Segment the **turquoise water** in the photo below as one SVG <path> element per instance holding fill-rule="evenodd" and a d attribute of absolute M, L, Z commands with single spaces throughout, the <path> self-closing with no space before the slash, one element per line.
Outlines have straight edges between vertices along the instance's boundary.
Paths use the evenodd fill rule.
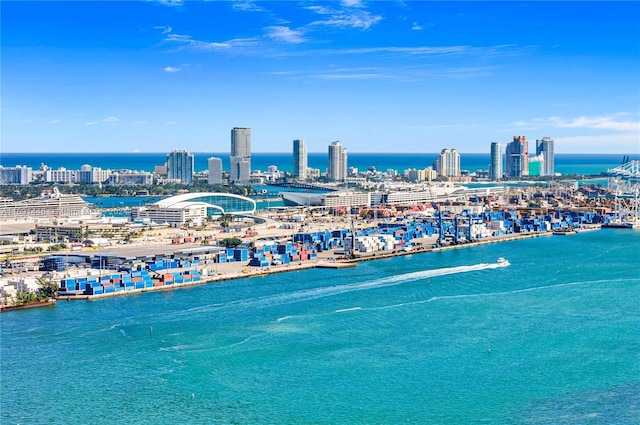
<path fill-rule="evenodd" d="M 53 169 L 64 167 L 68 169 L 79 169 L 82 165 L 87 164 L 104 169 L 124 169 L 154 171 L 155 166 L 165 164 L 167 153 L 14 153 L 0 152 L 0 165 L 11 167 L 18 165 L 31 166 L 35 171 L 43 163 Z M 349 152 L 348 165 L 364 171 L 373 166 L 380 171 L 391 169 L 401 171 L 410 168 L 423 169 L 431 165 L 440 153 L 361 153 Z M 557 154 L 555 156 L 555 171 L 564 174 L 599 174 L 621 164 L 624 154 Z M 275 165 L 282 171 L 292 172 L 293 162 L 292 153 L 252 153 L 252 170 L 265 170 L 271 165 Z M 485 153 L 460 153 L 461 169 L 473 171 L 479 169 L 487 170 L 490 162 L 489 145 Z M 196 171 L 207 170 L 207 159 L 212 156 L 222 158 L 224 171 L 229 169 L 229 153 L 210 153 L 194 152 L 194 167 Z M 326 170 L 328 162 L 327 152 L 308 154 L 308 167 Z M 630 159 L 640 160 L 640 153 L 628 152 Z"/>
<path fill-rule="evenodd" d="M 552 236 L 359 263 L 355 268 L 340 270 L 307 270 L 224 282 L 160 293 L 149 293 L 89 302 L 60 302 L 56 307 L 3 313 L 1 318 L 1 424 L 213 424 L 639 424 L 640 412 L 640 281 L 640 231 L 610 229 L 560 237 Z M 511 266 L 499 269 L 492 265 L 500 255 L 510 260 Z"/>

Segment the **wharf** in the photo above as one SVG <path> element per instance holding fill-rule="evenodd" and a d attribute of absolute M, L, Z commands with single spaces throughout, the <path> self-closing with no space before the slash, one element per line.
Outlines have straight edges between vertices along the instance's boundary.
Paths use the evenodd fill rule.
<path fill-rule="evenodd" d="M 69 301 L 76 300 L 94 300 L 116 296 L 161 291 L 165 291 L 228 280 L 265 276 L 276 273 L 290 272 L 300 270 L 316 268 L 327 269 L 339 269 L 355 267 L 359 262 L 416 254 L 469 247 L 493 243 L 512 241 L 536 237 L 549 236 L 554 234 L 551 230 L 543 232 L 532 232 L 500 235 L 462 244 L 437 247 L 420 246 L 407 251 L 399 250 L 389 252 L 379 251 L 374 253 L 362 254 L 355 258 L 347 259 L 307 261 L 294 264 L 271 266 L 264 268 L 243 266 L 242 270 L 237 269 L 239 265 L 231 263 L 226 265 L 228 270 L 219 265 L 219 270 L 214 270 L 210 275 L 202 275 L 201 280 L 168 285 L 142 288 L 110 293 L 94 295 L 67 293 L 60 293 L 57 299 Z M 205 267 L 197 267 L 201 270 Z"/>
<path fill-rule="evenodd" d="M 351 261 L 337 261 L 333 262 L 322 262 L 316 263 L 315 268 L 321 268 L 340 269 L 354 267 L 356 266 L 356 263 Z"/>

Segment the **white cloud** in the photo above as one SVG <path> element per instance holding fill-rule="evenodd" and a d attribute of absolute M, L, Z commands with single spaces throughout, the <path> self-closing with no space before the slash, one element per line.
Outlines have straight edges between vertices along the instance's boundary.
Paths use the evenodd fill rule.
<path fill-rule="evenodd" d="M 362 7 L 365 5 L 363 5 L 361 0 L 341 0 L 341 4 L 346 7 Z"/>
<path fill-rule="evenodd" d="M 256 3 L 258 2 L 250 1 L 234 1 L 231 3 L 233 9 L 250 12 L 261 12 L 265 10 L 261 6 Z"/>
<path fill-rule="evenodd" d="M 180 67 L 176 67 L 168 66 L 164 68 L 164 71 L 168 73 L 173 73 L 181 71 L 181 69 Z"/>
<path fill-rule="evenodd" d="M 181 6 L 184 4 L 184 0 L 157 0 L 158 3 L 169 6 Z"/>
<path fill-rule="evenodd" d="M 331 26 L 341 28 L 349 28 L 368 29 L 379 22 L 383 19 L 381 16 L 373 14 L 365 10 L 360 9 L 352 10 L 350 9 L 338 10 L 322 6 L 309 6 L 306 9 L 328 18 L 326 19 L 312 22 L 308 26 Z"/>
<path fill-rule="evenodd" d="M 120 121 L 118 117 L 112 116 L 110 116 L 98 121 L 90 121 L 85 123 L 86 126 L 91 126 L 96 125 L 102 123 L 115 123 Z"/>
<path fill-rule="evenodd" d="M 555 116 L 551 117 L 537 118 L 530 121 L 520 121 L 513 123 L 513 126 L 521 128 L 525 127 L 528 129 L 545 128 L 563 128 L 609 130 L 621 132 L 633 131 L 640 134 L 640 121 L 637 114 L 620 113 L 597 116 L 581 116 L 573 118 L 564 118 Z"/>
<path fill-rule="evenodd" d="M 293 30 L 287 27 L 283 26 L 273 26 L 265 28 L 268 37 L 276 40 L 294 44 L 303 43 L 305 40 L 303 36 L 303 32 L 300 30 Z"/>
<path fill-rule="evenodd" d="M 153 28 L 161 31 L 162 34 L 167 34 L 172 32 L 172 27 L 170 26 L 154 26 Z"/>
<path fill-rule="evenodd" d="M 49 123 L 54 124 L 58 123 L 61 121 L 58 119 L 53 119 L 49 121 Z"/>
<path fill-rule="evenodd" d="M 640 150 L 638 134 L 629 132 L 630 133 L 617 133 L 598 135 L 583 135 L 563 137 L 555 137 L 554 141 L 556 145 L 556 151 L 565 151 L 588 152 L 596 153 L 605 152 L 610 153 L 615 149 L 615 153 L 638 153 Z"/>
<path fill-rule="evenodd" d="M 243 47 L 254 47 L 257 43 L 257 39 L 251 38 L 241 39 L 243 38 L 234 39 L 223 42 L 212 42 L 197 40 L 188 35 L 169 33 L 165 39 L 165 41 L 175 43 L 200 50 L 210 51 L 221 50 L 226 50 Z"/>
<path fill-rule="evenodd" d="M 424 28 L 417 23 L 418 22 L 413 22 L 412 29 L 413 30 L 421 30 Z"/>

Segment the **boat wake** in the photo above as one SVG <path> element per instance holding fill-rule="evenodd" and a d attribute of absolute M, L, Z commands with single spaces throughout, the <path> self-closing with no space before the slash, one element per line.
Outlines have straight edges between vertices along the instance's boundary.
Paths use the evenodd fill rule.
<path fill-rule="evenodd" d="M 327 286 L 257 297 L 197 307 L 198 310 L 208 310 L 220 308 L 240 308 L 244 307 L 261 308 L 306 301 L 310 301 L 322 298 L 334 296 L 356 291 L 362 291 L 394 286 L 435 277 L 497 268 L 502 266 L 495 263 L 483 263 L 475 265 L 460 266 L 421 271 L 396 275 L 369 281 L 340 285 Z M 288 316 L 280 319 L 287 320 Z"/>

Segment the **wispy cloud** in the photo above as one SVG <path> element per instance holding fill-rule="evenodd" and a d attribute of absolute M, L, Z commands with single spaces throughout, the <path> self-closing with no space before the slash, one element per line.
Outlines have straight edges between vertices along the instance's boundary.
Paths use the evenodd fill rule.
<path fill-rule="evenodd" d="M 341 0 L 340 2 L 343 6 L 350 7 L 364 7 L 364 6 L 361 0 Z"/>
<path fill-rule="evenodd" d="M 109 116 L 101 120 L 95 121 L 90 121 L 85 123 L 86 126 L 91 126 L 96 125 L 102 123 L 115 123 L 120 121 L 118 117 L 113 116 Z"/>
<path fill-rule="evenodd" d="M 177 6 L 181 6 L 186 2 L 183 0 L 150 0 L 152 1 L 156 1 L 161 4 L 168 6 L 177 7 Z"/>
<path fill-rule="evenodd" d="M 190 47 L 199 50 L 209 51 L 228 50 L 244 47 L 253 47 L 258 44 L 258 40 L 255 38 L 239 38 L 221 42 L 212 42 L 193 39 L 191 36 L 182 34 L 176 34 L 171 32 L 166 34 L 165 42 L 173 43 L 178 45 Z"/>
<path fill-rule="evenodd" d="M 164 68 L 164 71 L 168 73 L 175 73 L 181 71 L 182 68 L 178 67 L 176 67 L 168 66 Z"/>
<path fill-rule="evenodd" d="M 357 4 L 357 6 L 352 6 L 341 9 L 337 9 L 325 6 L 309 6 L 305 8 L 325 18 L 311 22 L 308 26 L 328 26 L 340 28 L 347 28 L 368 29 L 382 20 L 383 16 L 375 15 L 368 11 L 363 9 L 360 2 L 346 2 Z"/>
<path fill-rule="evenodd" d="M 573 118 L 564 118 L 555 116 L 551 117 L 537 118 L 530 121 L 520 121 L 513 123 L 513 126 L 520 128 L 532 129 L 543 128 L 563 128 L 586 129 L 609 130 L 623 132 L 632 131 L 640 133 L 640 121 L 637 114 L 623 113 L 617 113 L 615 114 L 599 116 L 581 116 Z"/>
<path fill-rule="evenodd" d="M 424 28 L 416 22 L 413 22 L 412 29 L 413 30 L 421 30 Z"/>
<path fill-rule="evenodd" d="M 172 32 L 172 27 L 170 26 L 154 26 L 153 28 L 157 30 L 160 30 L 162 34 L 167 34 Z"/>
<path fill-rule="evenodd" d="M 303 36 L 303 30 L 293 30 L 287 27 L 283 26 L 272 26 L 265 28 L 266 36 L 271 39 L 278 41 L 295 44 L 306 42 Z"/>
<path fill-rule="evenodd" d="M 262 12 L 266 10 L 255 1 L 252 1 L 246 0 L 248 1 L 234 1 L 231 3 L 233 9 L 250 12 Z"/>

